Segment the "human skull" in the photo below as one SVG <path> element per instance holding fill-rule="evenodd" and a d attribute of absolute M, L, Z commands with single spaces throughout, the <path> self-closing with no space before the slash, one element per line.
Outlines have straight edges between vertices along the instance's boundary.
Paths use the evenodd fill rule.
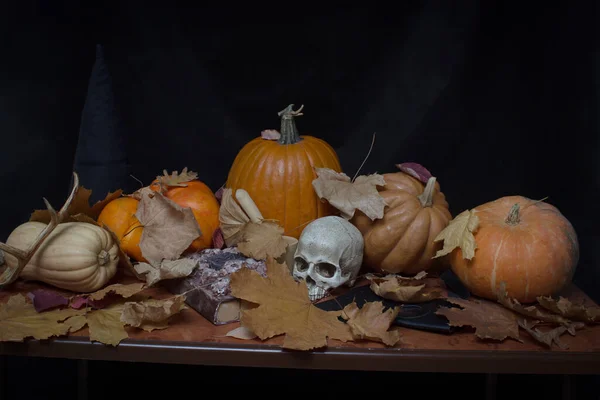
<path fill-rule="evenodd" d="M 324 297 L 328 291 L 343 285 L 353 286 L 363 262 L 364 240 L 362 234 L 353 224 L 338 216 L 326 216 L 313 221 L 306 226 L 300 236 L 294 258 L 293 276 L 298 280 L 305 280 L 308 287 L 310 300 L 315 301 Z"/>

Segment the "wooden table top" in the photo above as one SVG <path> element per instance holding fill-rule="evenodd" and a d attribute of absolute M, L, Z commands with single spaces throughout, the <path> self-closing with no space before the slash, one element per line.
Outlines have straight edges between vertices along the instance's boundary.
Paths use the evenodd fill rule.
<path fill-rule="evenodd" d="M 308 352 L 290 351 L 281 348 L 283 336 L 264 341 L 257 340 L 241 340 L 225 336 L 227 332 L 239 326 L 239 322 L 217 327 L 190 308 L 171 318 L 169 328 L 150 332 L 127 327 L 130 337 L 115 347 L 89 341 L 87 327 L 69 336 L 40 341 L 31 340 L 23 343 L 10 342 L 0 343 L 0 355 L 10 355 L 80 359 L 253 367 L 268 367 L 317 369 L 402 371 L 423 372 L 594 374 L 600 374 L 600 324 L 577 331 L 577 336 L 563 335 L 560 339 L 569 349 L 561 349 L 556 346 L 550 349 L 531 339 L 527 333 L 522 334 L 523 343 L 508 339 L 502 343 L 481 341 L 469 330 L 446 334 L 401 328 L 402 340 L 393 348 L 374 342 L 342 342 L 330 339 L 327 349 Z M 17 282 L 10 288 L 0 292 L 0 303 L 16 292 L 25 293 L 37 287 L 34 283 Z M 589 305 L 594 305 L 593 301 L 573 285 L 565 294 L 572 299 L 582 299 Z M 162 288 L 151 288 L 153 296 L 159 297 L 173 296 Z"/>

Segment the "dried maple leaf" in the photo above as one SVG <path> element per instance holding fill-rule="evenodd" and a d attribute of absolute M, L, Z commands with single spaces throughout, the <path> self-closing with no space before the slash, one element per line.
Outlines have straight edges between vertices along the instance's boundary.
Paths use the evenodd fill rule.
<path fill-rule="evenodd" d="M 462 309 L 451 307 L 440 307 L 436 312 L 437 315 L 441 315 L 447 318 L 450 325 L 459 327 L 468 326 L 475 328 L 475 335 L 482 339 L 489 339 L 502 341 L 509 337 L 521 342 L 523 341 L 519 338 L 519 328 L 517 315 L 513 312 L 496 303 L 480 299 L 467 300 L 455 298 L 447 298 L 447 301 L 460 306 Z"/>
<path fill-rule="evenodd" d="M 147 286 L 153 286 L 158 282 L 167 279 L 174 279 L 189 276 L 198 265 L 197 261 L 190 258 L 183 258 L 175 260 L 163 260 L 159 267 L 143 262 L 137 263 L 134 267 L 135 269 L 140 275 L 145 277 Z"/>
<path fill-rule="evenodd" d="M 88 298 L 92 300 L 100 300 L 104 298 L 107 294 L 113 293 L 124 298 L 128 298 L 134 295 L 139 293 L 146 288 L 144 283 L 122 284 L 117 283 L 105 287 L 93 293 L 89 294 Z"/>
<path fill-rule="evenodd" d="M 139 246 L 143 257 L 153 265 L 159 265 L 164 259 L 171 260 L 178 259 L 183 252 L 190 246 L 193 241 L 202 235 L 200 228 L 191 209 L 182 207 L 159 193 L 151 194 L 147 192 L 142 192 L 140 201 L 135 215 L 144 228 L 141 237 Z"/>
<path fill-rule="evenodd" d="M 571 320 L 580 321 L 590 323 L 595 323 L 600 322 L 600 307 L 587 307 L 582 304 L 574 304 L 568 299 L 561 296 L 557 299 L 547 296 L 541 296 L 537 298 L 539 304 L 544 308 L 552 312 L 560 315 Z"/>
<path fill-rule="evenodd" d="M 75 221 L 81 220 L 83 215 L 88 216 L 91 220 L 96 221 L 99 215 L 106 205 L 113 200 L 121 196 L 123 192 L 121 189 L 108 193 L 104 199 L 97 202 L 91 206 L 89 202 L 92 192 L 92 191 L 81 186 L 77 190 L 75 197 L 68 209 L 69 218 L 65 218 L 64 222 Z M 49 223 L 51 219 L 50 212 L 46 209 L 44 210 L 34 210 L 30 217 L 29 221 L 36 221 L 45 223 Z M 79 216 L 76 218 L 73 216 Z"/>
<path fill-rule="evenodd" d="M 241 253 L 249 257 L 260 260 L 265 259 L 269 256 L 276 258 L 280 257 L 287 250 L 287 243 L 283 238 L 284 229 L 279 225 L 273 222 L 268 221 L 264 221 L 259 224 L 251 223 L 245 226 L 243 233 L 243 239 L 237 246 Z"/>
<path fill-rule="evenodd" d="M 351 333 L 355 340 L 369 340 L 381 342 L 388 346 L 394 346 L 400 339 L 400 333 L 397 329 L 389 330 L 392 323 L 395 319 L 399 312 L 400 308 L 389 308 L 384 311 L 384 306 L 382 302 L 367 302 L 359 309 L 356 303 L 353 302 L 344 307 L 342 317 L 347 320 L 346 324 L 350 327 Z"/>
<path fill-rule="evenodd" d="M 257 259 L 265 259 L 269 256 L 276 258 L 280 257 L 287 250 L 287 243 L 283 237 L 284 229 L 274 221 L 265 220 L 253 201 L 245 190 L 237 189 L 234 199 L 231 189 L 227 188 L 223 192 L 219 216 L 223 237 L 228 247 L 237 246 L 242 254 Z"/>
<path fill-rule="evenodd" d="M 308 296 L 308 289 L 305 281 L 296 282 L 285 264 L 279 264 L 269 257 L 266 264 L 267 270 L 267 277 L 263 278 L 259 273 L 244 267 L 232 274 L 230 278 L 231 293 L 235 297 L 257 304 L 257 307 L 242 311 L 240 320 L 241 325 L 252 331 L 262 340 L 285 334 L 283 347 L 289 349 L 304 350 L 326 347 L 328 338 L 344 341 L 352 341 L 352 336 L 349 327 L 338 319 L 342 311 L 335 312 L 322 310 L 313 305 Z"/>
<path fill-rule="evenodd" d="M 385 201 L 377 189 L 377 186 L 385 186 L 384 176 L 378 174 L 364 175 L 359 176 L 353 181 L 345 174 L 326 168 L 315 168 L 318 177 L 311 183 L 318 197 L 326 200 L 334 207 L 339 210 L 343 218 L 350 219 L 354 216 L 356 210 L 360 210 L 372 220 L 383 218 L 384 209 L 386 205 Z"/>
<path fill-rule="evenodd" d="M 437 252 L 433 258 L 437 258 L 451 253 L 455 249 L 460 247 L 464 259 L 473 259 L 477 245 L 473 233 L 477 228 L 480 220 L 473 210 L 466 210 L 461 213 L 452 220 L 447 227 L 442 230 L 433 241 L 436 242 L 443 241 L 443 248 Z"/>
<path fill-rule="evenodd" d="M 582 323 L 575 323 L 568 327 L 563 325 L 544 331 L 534 327 L 538 321 L 531 321 L 521 317 L 518 320 L 519 326 L 525 330 L 534 339 L 550 348 L 555 344 L 562 349 L 567 349 L 568 347 L 560 341 L 560 336 L 569 331 L 570 335 L 575 335 L 575 329 L 580 329 L 585 325 Z"/>
<path fill-rule="evenodd" d="M 540 308 L 535 305 L 527 306 L 522 305 L 519 301 L 508 297 L 506 288 L 506 284 L 503 280 L 500 284 L 496 294 L 499 303 L 508 309 L 512 310 L 521 315 L 529 317 L 537 320 L 560 324 L 567 326 L 571 325 L 571 321 L 559 315 L 550 313 Z"/>
<path fill-rule="evenodd" d="M 117 303 L 103 309 L 92 311 L 86 315 L 86 320 L 89 330 L 89 335 L 90 341 L 97 341 L 109 345 L 116 346 L 123 340 L 129 337 L 125 327 L 125 323 L 121 321 L 121 316 L 124 306 L 122 303 Z"/>
<path fill-rule="evenodd" d="M 227 246 L 230 247 L 237 245 L 238 242 L 242 240 L 243 234 L 243 228 L 250 222 L 250 218 L 236 201 L 233 196 L 232 189 L 228 188 L 225 188 L 222 193 L 221 204 L 219 212 L 219 218 L 221 230 Z"/>
<path fill-rule="evenodd" d="M 170 187 L 187 187 L 186 183 L 197 179 L 198 175 L 196 172 L 188 171 L 187 167 L 185 167 L 180 174 L 178 171 L 173 171 L 172 174 L 168 174 L 167 170 L 163 170 L 163 175 L 156 176 L 156 183 L 160 188 L 163 193 Z"/>
<path fill-rule="evenodd" d="M 366 276 L 371 282 L 370 288 L 374 293 L 383 298 L 399 302 L 408 302 L 413 303 L 426 302 L 434 299 L 447 297 L 444 282 L 438 278 L 427 278 L 427 273 L 423 272 L 413 277 L 405 277 L 394 274 L 390 274 L 383 277 L 379 277 L 371 275 Z"/>
<path fill-rule="evenodd" d="M 10 297 L 7 302 L 0 306 L 0 341 L 22 341 L 27 338 L 33 338 L 38 340 L 45 339 L 55 336 L 61 336 L 67 334 L 75 328 L 76 324 L 68 322 L 71 317 L 82 315 L 85 311 L 72 309 L 72 308 L 52 310 L 38 313 L 32 303 L 28 302 L 26 297 L 21 294 L 17 294 Z"/>
<path fill-rule="evenodd" d="M 168 319 L 182 310 L 187 308 L 185 305 L 185 296 L 180 295 L 165 299 L 151 299 L 140 302 L 126 302 L 121 313 L 120 321 L 128 325 L 149 331 L 156 329 L 164 329 L 168 327 Z"/>
<path fill-rule="evenodd" d="M 426 168 L 419 164 L 411 162 L 405 162 L 407 163 L 396 164 L 396 167 L 400 169 L 401 171 L 410 175 L 424 183 L 427 184 L 428 180 L 433 176 Z"/>

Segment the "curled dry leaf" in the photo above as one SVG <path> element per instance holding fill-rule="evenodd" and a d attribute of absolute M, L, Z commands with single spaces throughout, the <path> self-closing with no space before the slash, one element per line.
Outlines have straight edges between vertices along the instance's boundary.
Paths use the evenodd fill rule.
<path fill-rule="evenodd" d="M 396 167 L 400 169 L 403 172 L 408 174 L 421 181 L 422 183 L 427 184 L 432 175 L 426 168 L 419 164 L 411 162 L 405 162 L 407 163 L 396 164 Z"/>
<path fill-rule="evenodd" d="M 501 282 L 496 293 L 497 297 L 499 303 L 508 309 L 512 310 L 521 315 L 532 318 L 536 320 L 553 323 L 562 324 L 566 326 L 570 326 L 571 321 L 559 315 L 551 313 L 535 305 L 527 306 L 522 305 L 519 301 L 508 297 L 505 282 Z"/>
<path fill-rule="evenodd" d="M 511 338 L 516 340 L 522 342 L 519 336 L 519 328 L 517 316 L 515 313 L 494 302 L 481 299 L 466 300 L 455 298 L 447 298 L 448 302 L 455 304 L 462 308 L 446 307 L 440 307 L 436 312 L 437 315 L 441 315 L 447 318 L 450 325 L 458 327 L 469 326 L 475 329 L 475 335 L 482 339 L 487 339 L 503 341 L 507 338 Z"/>
<path fill-rule="evenodd" d="M 399 302 L 417 303 L 430 301 L 434 299 L 447 297 L 447 293 L 445 285 L 441 279 L 437 278 L 428 278 L 426 272 L 422 272 L 413 277 L 405 277 L 394 274 L 390 274 L 383 277 L 378 277 L 370 274 L 366 276 L 371 282 L 370 288 L 374 293 L 383 298 Z"/>
<path fill-rule="evenodd" d="M 202 233 L 193 213 L 190 208 L 183 208 L 160 193 L 142 191 L 140 201 L 135 216 L 144 227 L 139 244 L 143 257 L 152 265 L 159 266 L 163 260 L 177 260 L 181 255 Z"/>
<path fill-rule="evenodd" d="M 281 136 L 280 132 L 277 130 L 270 129 L 268 130 L 264 130 L 261 132 L 261 136 L 263 139 L 270 140 L 279 140 Z"/>
<path fill-rule="evenodd" d="M 222 193 L 221 204 L 219 214 L 220 226 L 226 245 L 230 247 L 237 245 L 237 243 L 241 241 L 243 236 L 243 229 L 250 221 L 250 219 L 233 197 L 232 189 L 228 188 L 225 188 Z"/>
<path fill-rule="evenodd" d="M 565 326 L 560 326 L 549 329 L 545 331 L 535 328 L 536 322 L 528 320 L 522 316 L 518 320 L 519 326 L 527 332 L 534 339 L 550 348 L 555 344 L 562 349 L 568 349 L 568 346 L 564 344 L 560 341 L 560 336 L 561 336 L 568 331 L 571 335 L 575 335 L 575 329 L 580 329 L 585 325 L 582 323 L 576 323 L 569 327 Z"/>
<path fill-rule="evenodd" d="M 82 315 L 86 311 L 71 309 L 73 308 L 58 309 L 42 312 L 37 311 L 31 302 L 28 302 L 26 297 L 21 294 L 17 294 L 10 297 L 7 302 L 0 306 L 0 341 L 14 341 L 21 342 L 28 338 L 33 338 L 39 340 L 47 339 L 56 336 L 61 336 L 80 329 L 76 320 L 71 321 L 71 318 Z"/>
<path fill-rule="evenodd" d="M 159 187 L 163 194 L 169 187 L 187 187 L 186 183 L 197 179 L 199 175 L 195 172 L 191 171 L 190 172 L 186 166 L 181 173 L 174 171 L 170 174 L 168 174 L 167 170 L 163 170 L 163 175 L 156 176 L 156 183 Z"/>
<path fill-rule="evenodd" d="M 352 341 L 352 336 L 349 327 L 338 319 L 342 312 L 325 311 L 318 308 L 310 302 L 306 281 L 296 282 L 289 272 L 285 264 L 278 264 L 270 257 L 266 263 L 267 275 L 265 279 L 257 272 L 244 267 L 233 273 L 230 279 L 231 292 L 234 297 L 256 304 L 254 308 L 243 310 L 240 319 L 241 325 L 252 331 L 262 340 L 285 334 L 283 347 L 289 349 L 304 350 L 326 347 L 328 338 L 344 341 Z"/>
<path fill-rule="evenodd" d="M 109 192 L 104 199 L 97 202 L 91 206 L 89 201 L 92 193 L 92 191 L 84 187 L 80 187 L 68 209 L 69 218 L 67 218 L 62 222 L 79 221 L 84 220 L 84 216 L 90 218 L 84 222 L 91 220 L 95 222 L 97 220 L 100 213 L 108 203 L 122 195 L 123 191 L 120 189 L 113 192 Z M 51 219 L 50 212 L 47 210 L 34 210 L 30 217 L 29 221 L 36 221 L 48 224 Z"/>
<path fill-rule="evenodd" d="M 243 340 L 251 340 L 256 338 L 257 336 L 256 334 L 246 327 L 242 326 L 239 327 L 234 329 L 230 331 L 225 336 L 232 337 Z"/>
<path fill-rule="evenodd" d="M 169 298 L 159 300 L 157 299 L 151 299 L 140 302 L 127 302 L 124 306 L 120 317 L 120 321 L 128 325 L 149 331 L 156 329 L 164 329 L 168 327 L 168 319 L 182 310 L 186 308 L 184 295 L 180 295 Z"/>
<path fill-rule="evenodd" d="M 314 190 L 319 198 L 328 202 L 334 207 L 340 211 L 342 217 L 346 219 L 351 219 L 354 215 L 356 210 L 360 210 L 372 220 L 383 218 L 384 210 L 386 205 L 385 201 L 377 189 L 378 186 L 385 186 L 384 176 L 378 174 L 364 175 L 358 176 L 353 182 L 346 174 L 337 172 L 327 168 L 315 168 L 318 177 L 312 182 Z"/>
<path fill-rule="evenodd" d="M 175 260 L 163 260 L 159 266 L 154 266 L 150 264 L 142 262 L 136 264 L 134 268 L 138 274 L 145 277 L 147 287 L 152 286 L 161 281 L 167 279 L 172 279 L 185 277 L 189 276 L 198 265 L 198 262 L 190 258 L 182 258 Z"/>
<path fill-rule="evenodd" d="M 145 289 L 145 283 L 121 284 L 117 283 L 105 287 L 91 294 L 87 297 L 93 300 L 100 300 L 109 294 L 113 293 L 123 298 L 128 298 L 134 295 L 139 293 Z"/>
<path fill-rule="evenodd" d="M 574 304 L 568 299 L 561 296 L 557 299 L 547 296 L 543 296 L 537 298 L 539 304 L 547 310 L 571 320 L 589 323 L 596 323 L 600 322 L 600 307 L 597 306 L 593 307 L 587 307 L 582 304 Z"/>
<path fill-rule="evenodd" d="M 449 225 L 438 234 L 433 242 L 443 241 L 443 248 L 437 252 L 433 258 L 441 257 L 451 253 L 455 248 L 460 248 L 465 259 L 473 259 L 477 245 L 473 233 L 478 227 L 479 219 L 473 210 L 466 210 L 461 213 L 450 221 Z"/>
<path fill-rule="evenodd" d="M 393 346 L 400 341 L 400 332 L 396 329 L 390 330 L 390 326 L 395 319 L 399 312 L 400 308 L 389 308 L 384 311 L 384 306 L 382 302 L 370 302 L 366 303 L 359 309 L 356 303 L 354 302 L 344 307 L 342 315 L 350 329 L 352 335 L 355 340 L 368 340 L 381 342 L 388 346 Z"/>

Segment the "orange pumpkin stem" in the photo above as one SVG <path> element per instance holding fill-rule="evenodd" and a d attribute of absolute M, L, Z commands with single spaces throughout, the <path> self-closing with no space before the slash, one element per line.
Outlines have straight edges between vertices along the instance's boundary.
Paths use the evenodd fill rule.
<path fill-rule="evenodd" d="M 520 207 L 518 203 L 515 203 L 511 208 L 507 217 L 504 221 L 509 225 L 517 225 L 520 221 Z"/>
<path fill-rule="evenodd" d="M 422 194 L 418 196 L 417 196 L 420 201 L 422 206 L 425 207 L 431 207 L 433 203 L 433 192 L 435 188 L 436 181 L 436 177 L 432 177 L 430 178 L 429 178 L 425 187 Z"/>
<path fill-rule="evenodd" d="M 281 118 L 280 138 L 278 142 L 283 145 L 294 144 L 302 140 L 301 139 L 298 130 L 295 123 L 294 117 L 303 115 L 301 112 L 304 106 L 302 105 L 297 111 L 293 111 L 294 104 L 290 104 L 283 110 L 278 113 Z"/>

